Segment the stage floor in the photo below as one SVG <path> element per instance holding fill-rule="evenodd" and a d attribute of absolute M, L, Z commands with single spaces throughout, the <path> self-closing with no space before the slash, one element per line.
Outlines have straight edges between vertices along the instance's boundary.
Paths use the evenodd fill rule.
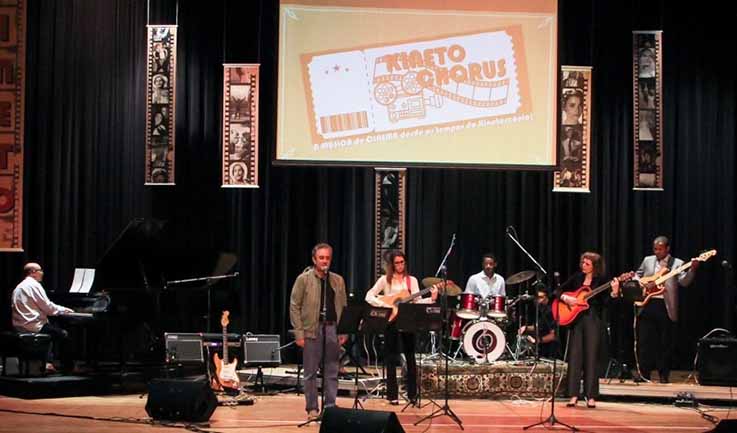
<path fill-rule="evenodd" d="M 147 396 L 135 395 L 100 397 L 78 397 L 28 400 L 0 397 L 0 433 L 25 433 L 64 432 L 88 433 L 183 432 L 184 423 L 168 426 L 150 425 L 144 409 Z M 587 409 L 581 404 L 575 408 L 566 408 L 563 399 L 556 401 L 555 414 L 558 420 L 574 426 L 583 431 L 615 433 L 642 432 L 703 432 L 712 428 L 713 424 L 706 420 L 694 409 L 677 408 L 670 404 L 599 402 L 597 409 Z M 305 419 L 303 395 L 281 394 L 273 396 L 255 397 L 255 404 L 251 406 L 221 406 L 216 409 L 206 429 L 219 432 L 261 432 L 276 433 L 319 432 L 319 425 L 313 424 L 303 428 L 296 426 Z M 550 404 L 539 400 L 450 400 L 450 408 L 461 418 L 466 433 L 521 432 L 523 427 L 547 418 L 550 412 Z M 446 415 L 414 426 L 414 422 L 433 411 L 431 406 L 421 409 L 410 409 L 400 414 L 401 406 L 391 406 L 382 400 L 370 399 L 364 402 L 365 409 L 397 412 L 398 417 L 406 432 L 462 432 Z M 725 407 L 704 407 L 700 409 L 718 418 L 737 418 L 737 408 L 730 411 Z M 351 407 L 354 399 L 340 396 L 337 404 L 342 407 Z M 546 431 L 542 426 L 528 431 Z M 562 431 L 558 424 L 555 430 Z"/>

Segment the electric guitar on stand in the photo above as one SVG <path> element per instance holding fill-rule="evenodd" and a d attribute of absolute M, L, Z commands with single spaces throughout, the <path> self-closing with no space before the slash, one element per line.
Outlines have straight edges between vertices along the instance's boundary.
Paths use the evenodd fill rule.
<path fill-rule="evenodd" d="M 665 286 L 664 283 L 669 279 L 674 277 L 690 268 L 694 260 L 704 262 L 717 254 L 717 250 L 713 249 L 703 253 L 678 267 L 670 271 L 666 268 L 663 268 L 655 274 L 651 276 L 640 278 L 639 283 L 643 292 L 644 300 L 634 302 L 634 305 L 638 307 L 643 307 L 649 302 L 652 297 L 662 294 L 665 290 Z M 655 282 L 655 288 L 650 290 L 646 289 L 650 282 Z"/>
<path fill-rule="evenodd" d="M 238 362 L 237 357 L 230 361 L 228 355 L 227 327 L 229 323 L 229 311 L 223 311 L 221 319 L 223 338 L 223 357 L 221 360 L 217 352 L 213 354 L 213 360 L 216 372 L 214 377 L 211 380 L 211 386 L 215 391 L 238 390 L 240 387 L 240 381 L 236 371 L 236 367 Z"/>
<path fill-rule="evenodd" d="M 575 321 L 578 315 L 589 308 L 588 299 L 604 291 L 609 289 L 611 285 L 610 281 L 592 290 L 589 286 L 583 286 L 576 291 L 564 292 L 561 296 L 566 295 L 574 297 L 578 299 L 578 303 L 574 306 L 570 306 L 559 299 L 555 299 L 552 304 L 552 313 L 555 320 L 562 326 L 567 326 Z M 635 272 L 629 272 L 621 274 L 617 279 L 621 282 L 624 282 L 634 277 Z"/>

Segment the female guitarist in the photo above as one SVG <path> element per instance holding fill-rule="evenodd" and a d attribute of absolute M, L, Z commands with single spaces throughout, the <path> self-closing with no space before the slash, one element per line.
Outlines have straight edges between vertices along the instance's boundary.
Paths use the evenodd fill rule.
<path fill-rule="evenodd" d="M 396 308 L 396 300 L 407 298 L 420 291 L 418 282 L 415 277 L 408 274 L 405 253 L 392 249 L 385 258 L 385 267 L 386 275 L 380 277 L 373 286 L 366 294 L 365 299 L 369 304 L 379 307 Z M 384 335 L 384 358 L 386 366 L 387 380 L 387 390 L 386 397 L 390 404 L 399 405 L 396 371 L 398 360 L 398 340 L 402 339 L 403 352 L 406 358 L 407 368 L 406 387 L 408 400 L 414 402 L 417 396 L 415 349 L 415 335 L 397 331 L 396 320 L 393 320 L 386 329 Z M 432 298 L 417 298 L 412 302 L 421 303 L 430 303 L 436 301 L 438 291 L 434 289 L 430 293 Z M 378 295 L 383 293 L 383 297 Z"/>
<path fill-rule="evenodd" d="M 597 366 L 597 356 L 599 352 L 601 329 L 601 314 L 608 297 L 607 295 L 590 297 L 587 301 L 590 307 L 579 314 L 575 320 L 569 325 L 568 338 L 568 392 L 570 396 L 569 407 L 575 406 L 578 401 L 582 369 L 584 380 L 584 394 L 587 399 L 587 407 L 592 408 L 596 407 L 595 399 L 599 396 L 599 378 Z M 604 273 L 604 262 L 599 254 L 592 252 L 584 252 L 580 258 L 580 271 L 573 275 L 554 292 L 554 296 L 569 306 L 574 307 L 579 303 L 579 298 L 565 293 L 585 288 L 593 289 L 607 283 Z M 619 295 L 619 279 L 614 279 L 611 283 L 612 292 L 610 296 L 615 297 Z"/>

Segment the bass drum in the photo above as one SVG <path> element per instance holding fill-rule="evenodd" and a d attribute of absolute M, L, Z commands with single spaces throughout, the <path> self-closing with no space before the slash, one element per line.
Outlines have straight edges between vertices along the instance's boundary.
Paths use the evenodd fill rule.
<path fill-rule="evenodd" d="M 477 363 L 493 362 L 499 358 L 504 352 L 506 345 L 506 339 L 504 333 L 501 328 L 494 323 L 489 321 L 469 322 L 463 329 L 463 349 L 465 353 Z"/>

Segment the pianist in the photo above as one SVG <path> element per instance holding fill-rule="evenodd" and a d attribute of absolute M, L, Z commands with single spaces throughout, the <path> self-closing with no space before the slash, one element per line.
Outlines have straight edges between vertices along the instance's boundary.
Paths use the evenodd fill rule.
<path fill-rule="evenodd" d="M 41 283 L 44 274 L 40 265 L 36 263 L 28 263 L 23 267 L 25 279 L 19 283 L 13 291 L 11 300 L 12 310 L 12 324 L 16 331 L 23 332 L 43 333 L 51 336 L 62 365 L 62 369 L 67 370 L 74 366 L 69 352 L 61 348 L 64 344 L 63 340 L 69 339 L 67 331 L 49 322 L 48 316 L 54 316 L 74 312 L 70 309 L 56 304 L 50 301 Z M 55 372 L 53 364 L 47 363 L 47 371 Z"/>

